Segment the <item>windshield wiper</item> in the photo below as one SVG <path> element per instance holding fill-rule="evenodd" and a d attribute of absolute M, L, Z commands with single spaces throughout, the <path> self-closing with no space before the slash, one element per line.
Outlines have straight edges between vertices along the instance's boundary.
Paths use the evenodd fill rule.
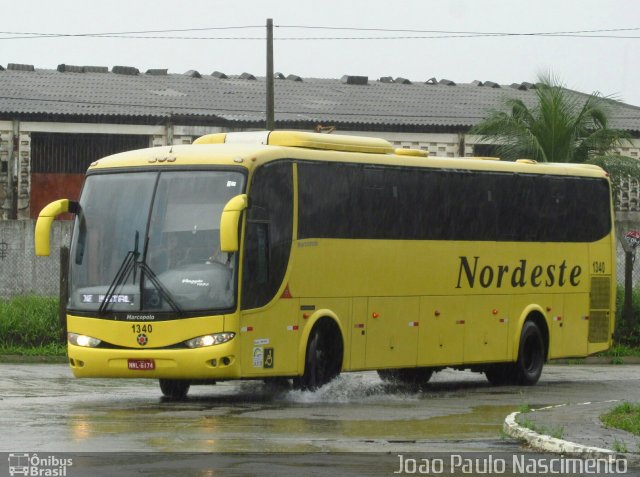
<path fill-rule="evenodd" d="M 143 261 L 137 261 L 140 254 L 138 249 L 139 237 L 139 232 L 136 230 L 134 250 L 128 252 L 108 289 L 106 294 L 99 307 L 99 314 L 105 314 L 113 297 L 120 286 L 126 282 L 132 271 L 135 274 L 133 279 L 135 284 L 136 270 L 140 268 L 142 272 L 150 281 L 173 310 L 182 317 L 184 312 L 175 301 L 171 294 L 161 282 L 153 270 Z M 143 292 L 141 289 L 141 297 Z"/>
<path fill-rule="evenodd" d="M 101 302 L 99 309 L 99 313 L 102 314 L 106 313 L 109 305 L 116 291 L 127 279 L 131 272 L 135 267 L 136 261 L 139 255 L 138 249 L 139 233 L 137 230 L 135 236 L 135 241 L 134 250 L 127 252 L 127 253 L 105 295 L 105 296 Z"/>
<path fill-rule="evenodd" d="M 144 292 L 143 285 L 143 277 L 146 275 L 154 286 L 160 293 L 160 294 L 167 302 L 173 310 L 175 312 L 180 316 L 184 315 L 183 311 L 174 299 L 171 293 L 162 283 L 158 278 L 156 273 L 152 270 L 146 262 L 147 250 L 148 252 L 149 237 L 147 236 L 144 247 L 142 260 L 135 265 L 141 268 L 142 272 L 140 283 L 140 293 L 141 299 Z"/>
<path fill-rule="evenodd" d="M 141 269 L 143 274 L 149 279 L 162 296 L 167 302 L 173 310 L 181 316 L 184 314 L 183 310 L 178 305 L 173 298 L 171 294 L 161 282 L 151 268 L 143 261 L 137 262 L 137 266 Z"/>

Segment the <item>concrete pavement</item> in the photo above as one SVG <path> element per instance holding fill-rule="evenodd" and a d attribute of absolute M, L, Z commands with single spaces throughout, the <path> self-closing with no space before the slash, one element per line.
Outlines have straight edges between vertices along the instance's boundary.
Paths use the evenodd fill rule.
<path fill-rule="evenodd" d="M 563 454 L 577 454 L 585 458 L 626 458 L 630 467 L 640 467 L 640 437 L 621 430 L 605 427 L 599 418 L 623 400 L 608 400 L 596 402 L 587 401 L 573 404 L 563 404 L 535 409 L 528 412 L 514 412 L 505 418 L 504 431 L 510 436 L 525 442 L 534 449 L 542 451 Z"/>

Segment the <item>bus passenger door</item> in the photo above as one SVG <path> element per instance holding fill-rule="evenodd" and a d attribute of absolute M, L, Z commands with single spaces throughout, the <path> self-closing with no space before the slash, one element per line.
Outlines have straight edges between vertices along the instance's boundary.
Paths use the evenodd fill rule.
<path fill-rule="evenodd" d="M 461 364 L 463 360 L 463 351 L 465 331 L 465 317 L 464 308 L 465 300 L 459 297 L 451 296 L 447 297 L 439 296 L 437 297 L 422 297 L 420 305 L 420 325 L 418 355 L 418 366 L 425 366 Z"/>
<path fill-rule="evenodd" d="M 506 361 L 508 357 L 508 334 L 510 317 L 509 312 L 509 296 L 491 295 L 470 297 L 467 303 L 467 312 L 465 328 L 464 363 L 493 362 Z"/>
<path fill-rule="evenodd" d="M 367 368 L 389 368 L 405 366 L 415 366 L 417 358 L 417 349 L 419 329 L 419 297 L 375 297 L 368 300 L 368 314 L 366 318 L 366 351 L 365 362 Z"/>

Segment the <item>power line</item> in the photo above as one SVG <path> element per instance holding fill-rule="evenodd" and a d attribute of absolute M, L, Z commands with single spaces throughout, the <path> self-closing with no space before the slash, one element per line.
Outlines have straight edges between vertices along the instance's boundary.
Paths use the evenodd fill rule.
<path fill-rule="evenodd" d="M 66 37 L 99 37 L 103 36 L 107 37 L 123 35 L 132 35 L 156 33 L 191 32 L 199 31 L 222 30 L 247 29 L 254 28 L 264 28 L 263 26 L 251 25 L 246 25 L 242 26 L 210 27 L 181 29 L 151 30 L 114 32 L 92 33 L 80 33 L 76 34 L 68 33 L 52 33 L 30 32 L 0 32 L 0 35 L 21 35 L 12 37 L 2 38 L 1 39 L 43 38 Z"/>
<path fill-rule="evenodd" d="M 63 34 L 49 35 L 43 34 L 36 36 L 26 36 L 4 37 L 0 37 L 0 40 L 33 39 L 71 38 L 77 37 L 90 38 L 132 39 L 152 39 L 175 40 L 256 40 L 265 41 L 267 37 L 201 37 L 179 36 L 146 36 L 117 34 L 113 35 L 105 34 L 85 34 L 71 35 Z"/>
<path fill-rule="evenodd" d="M 503 37 L 557 37 L 580 38 L 633 39 L 638 39 L 640 36 L 620 35 L 611 33 L 638 31 L 640 27 L 546 32 L 490 32 L 468 31 L 430 30 L 342 27 L 299 25 L 277 25 L 276 27 L 282 29 L 377 32 L 384 33 L 413 33 L 421 35 L 353 36 L 308 37 L 300 36 L 287 37 L 283 36 L 273 38 L 280 41 L 316 41 L 339 40 L 395 40 L 418 39 L 460 38 Z M 139 39 L 198 40 L 230 40 L 265 41 L 266 37 L 247 36 L 243 37 L 217 36 L 168 36 L 148 35 L 152 33 L 166 33 L 248 29 L 265 28 L 260 25 L 243 25 L 237 26 L 135 31 L 72 34 L 68 33 L 12 32 L 0 32 L 0 35 L 14 35 L 0 38 L 0 40 L 68 38 L 81 37 Z"/>
<path fill-rule="evenodd" d="M 470 34 L 466 35 L 460 34 L 421 35 L 421 36 L 412 35 L 394 36 L 364 36 L 358 37 L 354 36 L 336 37 L 274 37 L 274 41 L 325 41 L 348 40 L 397 40 L 440 39 L 463 38 L 480 38 L 512 36 L 527 37 L 581 38 L 622 39 L 640 39 L 640 36 L 617 35 L 549 34 L 540 35 L 526 34 L 497 34 Z M 34 39 L 74 37 L 81 36 L 85 38 L 135 39 L 168 40 L 231 40 L 254 41 L 266 41 L 266 37 L 205 37 L 183 36 L 166 36 L 110 35 L 103 34 L 97 35 L 92 35 L 67 35 L 8 37 L 0 38 L 0 40 Z"/>
<path fill-rule="evenodd" d="M 415 33 L 463 34 L 484 35 L 499 35 L 503 36 L 514 35 L 527 35 L 531 36 L 544 35 L 578 34 L 595 33 L 606 33 L 628 31 L 639 31 L 640 27 L 607 29 L 580 30 L 572 31 L 544 32 L 526 32 L 522 33 L 514 32 L 490 32 L 468 31 L 431 30 L 399 29 L 373 28 L 347 27 L 315 26 L 305 25 L 279 25 L 275 27 L 284 28 L 311 29 L 336 30 L 365 31 L 394 32 Z"/>

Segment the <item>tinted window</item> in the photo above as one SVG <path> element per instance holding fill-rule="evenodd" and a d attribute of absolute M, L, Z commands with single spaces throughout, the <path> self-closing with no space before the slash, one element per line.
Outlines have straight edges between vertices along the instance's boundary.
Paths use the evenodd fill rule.
<path fill-rule="evenodd" d="M 299 195 L 299 238 L 347 238 L 498 241 L 589 242 L 602 238 L 610 231 L 609 187 L 606 180 L 601 179 L 455 170 L 440 170 L 381 167 L 354 164 L 300 163 L 298 167 Z"/>

